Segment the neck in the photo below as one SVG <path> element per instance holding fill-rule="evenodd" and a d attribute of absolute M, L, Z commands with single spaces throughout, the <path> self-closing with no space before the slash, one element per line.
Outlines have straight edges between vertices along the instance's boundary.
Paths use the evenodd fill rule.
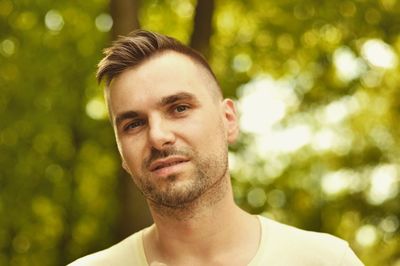
<path fill-rule="evenodd" d="M 155 224 L 145 235 L 145 244 L 147 250 L 157 250 L 156 254 L 152 254 L 149 256 L 162 257 L 176 257 L 183 253 L 189 254 L 193 253 L 211 257 L 217 252 L 219 247 L 225 247 L 242 240 L 249 231 L 248 229 L 252 227 L 257 231 L 257 220 L 252 216 L 244 212 L 234 203 L 231 185 L 229 178 L 223 178 L 223 182 L 213 189 L 218 189 L 220 193 L 220 197 L 211 199 L 206 197 L 191 205 L 188 209 L 172 210 L 160 212 L 158 208 L 151 208 L 152 214 Z M 212 195 L 219 195 L 212 191 Z"/>

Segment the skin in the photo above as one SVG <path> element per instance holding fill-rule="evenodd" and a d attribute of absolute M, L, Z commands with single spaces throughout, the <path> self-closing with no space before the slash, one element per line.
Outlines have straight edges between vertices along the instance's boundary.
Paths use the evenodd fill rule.
<path fill-rule="evenodd" d="M 237 207 L 233 200 L 227 157 L 227 145 L 235 141 L 238 135 L 237 115 L 233 101 L 229 99 L 222 99 L 217 92 L 219 88 L 208 72 L 187 56 L 173 52 L 165 52 L 160 55 L 155 56 L 134 68 L 126 70 L 113 79 L 106 93 L 119 151 L 121 155 L 124 169 L 132 176 L 133 180 L 145 196 L 155 223 L 144 232 L 144 248 L 149 265 L 246 265 L 256 253 L 260 236 L 260 227 L 256 218 Z"/>

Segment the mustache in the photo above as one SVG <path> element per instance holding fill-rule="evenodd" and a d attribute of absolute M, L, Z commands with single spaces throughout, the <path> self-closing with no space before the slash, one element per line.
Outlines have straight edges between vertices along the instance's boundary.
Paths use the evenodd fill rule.
<path fill-rule="evenodd" d="M 153 161 L 164 158 L 175 155 L 184 156 L 190 158 L 192 157 L 192 152 L 191 152 L 186 149 L 180 149 L 172 147 L 171 148 L 163 149 L 164 150 L 159 150 L 152 148 L 149 156 L 144 162 L 145 167 L 148 168 Z"/>

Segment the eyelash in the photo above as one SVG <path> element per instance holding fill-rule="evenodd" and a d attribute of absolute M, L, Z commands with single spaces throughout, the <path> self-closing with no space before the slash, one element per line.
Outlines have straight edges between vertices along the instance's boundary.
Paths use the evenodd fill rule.
<path fill-rule="evenodd" d="M 136 120 L 128 124 L 124 127 L 124 131 L 128 131 L 128 130 L 137 128 L 139 126 L 144 124 L 144 121 L 142 120 Z M 140 124 L 136 126 L 134 126 L 132 129 L 131 126 L 134 125 L 136 124 Z"/>
<path fill-rule="evenodd" d="M 172 107 L 174 108 L 172 108 L 174 112 L 181 113 L 182 113 L 188 110 L 189 108 L 190 110 L 190 106 L 181 104 L 177 105 Z M 184 108 L 184 110 L 179 111 L 178 109 L 180 108 Z"/>

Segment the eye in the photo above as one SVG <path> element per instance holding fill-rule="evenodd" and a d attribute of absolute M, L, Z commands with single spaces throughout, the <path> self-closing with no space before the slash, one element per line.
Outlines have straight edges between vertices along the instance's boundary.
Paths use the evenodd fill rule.
<path fill-rule="evenodd" d="M 124 131 L 126 131 L 130 130 L 135 129 L 145 124 L 145 121 L 143 120 L 135 120 L 129 123 L 125 126 L 124 127 Z"/>
<path fill-rule="evenodd" d="M 184 112 L 189 109 L 189 106 L 185 105 L 179 105 L 175 107 L 174 110 L 175 112 L 180 113 Z"/>

